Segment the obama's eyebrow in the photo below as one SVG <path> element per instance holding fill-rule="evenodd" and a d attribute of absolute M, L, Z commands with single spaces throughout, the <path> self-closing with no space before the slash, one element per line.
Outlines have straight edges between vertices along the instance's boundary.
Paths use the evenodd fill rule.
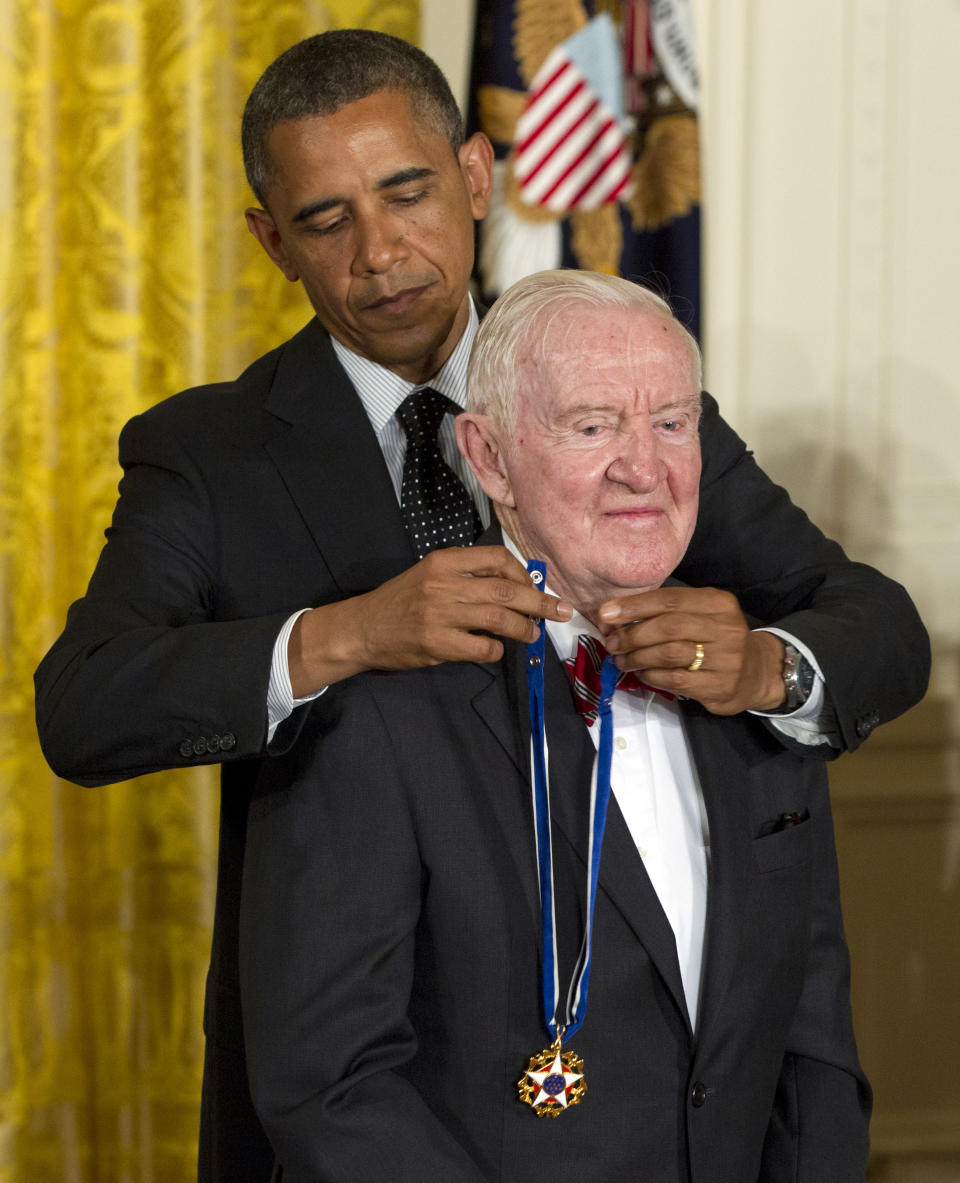
<path fill-rule="evenodd" d="M 431 178 L 437 175 L 436 170 L 424 167 L 410 167 L 391 174 L 376 182 L 374 190 L 381 192 L 420 180 Z M 315 216 L 348 203 L 348 198 L 344 196 L 330 196 L 311 202 L 300 209 L 292 219 L 294 223 L 304 222 Z"/>
<path fill-rule="evenodd" d="M 437 170 L 425 167 L 412 167 L 398 171 L 376 183 L 376 190 L 381 191 L 389 188 L 396 187 L 419 180 L 437 176 Z"/>

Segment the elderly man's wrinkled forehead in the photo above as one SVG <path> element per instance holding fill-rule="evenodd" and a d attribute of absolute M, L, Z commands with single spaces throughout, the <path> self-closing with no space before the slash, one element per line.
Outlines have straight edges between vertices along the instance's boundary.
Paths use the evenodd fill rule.
<path fill-rule="evenodd" d="M 678 396 L 699 396 L 699 356 L 687 341 L 685 333 L 672 317 L 650 308 L 603 308 L 576 300 L 549 306 L 531 322 L 517 350 L 515 376 L 516 408 L 533 395 L 543 396 L 556 383 L 596 382 L 608 362 L 626 362 L 636 373 L 638 381 L 642 381 L 646 362 L 659 337 L 665 349 L 674 352 L 687 389 L 677 390 Z"/>

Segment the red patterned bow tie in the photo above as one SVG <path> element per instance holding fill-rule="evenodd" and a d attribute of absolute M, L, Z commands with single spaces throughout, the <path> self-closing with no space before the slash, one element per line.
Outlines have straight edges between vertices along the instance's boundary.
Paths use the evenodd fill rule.
<path fill-rule="evenodd" d="M 572 681 L 575 704 L 578 711 L 591 726 L 597 717 L 601 688 L 601 668 L 607 651 L 600 641 L 586 633 L 578 637 L 577 657 L 564 660 L 564 664 Z M 620 672 L 615 689 L 629 691 L 650 690 L 671 701 L 676 697 L 672 694 L 643 682 L 634 672 Z"/>

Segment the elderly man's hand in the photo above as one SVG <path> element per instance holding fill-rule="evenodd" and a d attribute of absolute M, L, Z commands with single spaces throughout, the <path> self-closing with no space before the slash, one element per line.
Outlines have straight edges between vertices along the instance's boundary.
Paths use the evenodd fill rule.
<path fill-rule="evenodd" d="M 460 660 L 490 662 L 500 659 L 504 648 L 498 637 L 530 643 L 539 631 L 530 618 L 570 619 L 572 606 L 534 588 L 523 565 L 503 547 L 450 548 L 433 552 L 403 573 L 369 593 L 312 610 L 299 618 L 291 635 L 288 656 L 293 697 L 304 697 L 321 687 L 364 670 L 413 668 Z"/>
<path fill-rule="evenodd" d="M 784 645 L 774 634 L 751 631 L 733 594 L 715 589 L 667 587 L 610 601 L 599 609 L 602 626 L 611 630 L 604 641 L 621 669 L 641 671 L 643 679 L 655 686 L 696 700 L 713 713 L 727 716 L 748 710 L 775 710 L 785 699 L 782 672 Z M 688 669 L 698 657 L 698 644 L 702 646 L 702 662 L 696 670 Z"/>

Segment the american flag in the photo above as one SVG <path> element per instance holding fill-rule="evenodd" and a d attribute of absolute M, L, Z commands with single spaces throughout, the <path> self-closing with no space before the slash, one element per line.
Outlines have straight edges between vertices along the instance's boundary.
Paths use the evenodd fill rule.
<path fill-rule="evenodd" d="M 492 139 L 496 153 L 493 192 L 480 234 L 477 279 L 488 303 L 520 277 L 546 268 L 577 267 L 627 276 L 667 294 L 680 319 L 698 334 L 700 291 L 700 197 L 697 111 L 699 100 L 691 0 L 476 0 L 476 25 L 469 130 L 482 130 Z"/>
<path fill-rule="evenodd" d="M 625 196 L 630 180 L 631 160 L 628 141 L 619 121 L 561 45 L 549 54 L 533 81 L 526 107 L 517 125 L 515 171 L 522 200 L 531 205 L 542 205 L 559 213 L 574 209 L 594 209 Z"/>

